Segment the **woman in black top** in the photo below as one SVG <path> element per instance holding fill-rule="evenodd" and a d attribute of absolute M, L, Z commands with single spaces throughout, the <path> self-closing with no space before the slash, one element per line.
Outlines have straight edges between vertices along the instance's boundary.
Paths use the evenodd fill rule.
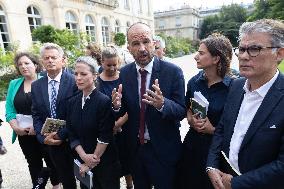
<path fill-rule="evenodd" d="M 114 47 L 106 47 L 102 52 L 102 66 L 103 70 L 100 74 L 97 79 L 97 84 L 98 88 L 102 93 L 106 95 L 111 99 L 112 92 L 115 88 L 117 89 L 120 83 L 119 78 L 119 68 L 121 64 L 121 60 L 117 51 Z M 126 113 L 125 115 L 117 119 L 113 128 L 113 132 L 115 136 L 115 143 L 118 149 L 119 158 L 121 165 L 121 176 L 124 176 L 126 181 L 127 189 L 133 189 L 133 183 L 132 178 L 130 174 L 130 169 L 128 153 L 126 149 L 127 143 L 126 145 L 125 134 L 122 128 L 127 126 L 128 114 Z"/>
<path fill-rule="evenodd" d="M 18 116 L 29 116 L 31 119 L 31 109 L 32 105 L 31 92 L 31 86 L 32 82 L 36 80 L 38 76 L 38 74 L 41 70 L 41 66 L 38 61 L 36 57 L 28 53 L 18 53 L 15 57 L 14 61 L 17 70 L 22 77 L 11 81 L 9 85 L 7 96 L 6 105 L 6 119 L 9 123 L 13 130 L 13 143 L 16 138 L 16 135 L 18 135 L 18 140 L 23 153 L 26 159 L 28 164 L 32 182 L 34 188 L 38 183 L 37 179 L 43 168 L 43 163 L 42 158 L 44 158 L 47 165 L 51 170 L 51 182 L 53 186 L 53 189 L 59 188 L 59 181 L 53 165 L 45 148 L 45 145 L 40 144 L 37 140 L 34 129 L 32 123 L 26 127 L 21 126 L 23 122 Z"/>
<path fill-rule="evenodd" d="M 77 152 L 79 161 L 81 162 L 80 172 L 83 176 L 90 169 L 94 174 L 93 178 L 94 188 L 99 189 L 119 189 L 120 187 L 119 173 L 120 165 L 118 159 L 117 152 L 113 145 L 113 127 L 115 120 L 112 111 L 112 106 L 110 98 L 95 88 L 96 72 L 96 63 L 94 59 L 84 56 L 86 57 L 80 57 L 76 60 L 75 67 L 75 78 L 78 89 L 82 91 L 81 93 L 70 99 L 67 121 L 67 127 L 69 132 L 69 136 L 71 148 Z M 82 183 L 81 184 L 81 188 L 86 188 Z"/>
<path fill-rule="evenodd" d="M 206 173 L 206 164 L 208 152 L 214 131 L 220 119 L 232 79 L 229 73 L 230 64 L 232 57 L 232 46 L 229 40 L 225 36 L 218 34 L 212 34 L 201 41 L 195 60 L 197 61 L 197 68 L 202 69 L 198 74 L 191 78 L 187 85 L 186 99 L 187 113 L 187 118 L 190 128 L 183 142 L 183 151 L 181 160 L 179 163 L 178 180 L 178 184 L 177 188 L 182 189 L 196 188 L 205 189 L 213 188 L 209 179 Z M 195 92 L 199 92 L 208 100 L 209 104 L 207 115 L 205 119 L 200 118 L 198 114 L 193 114 L 190 104 L 190 98 L 193 98 Z"/>

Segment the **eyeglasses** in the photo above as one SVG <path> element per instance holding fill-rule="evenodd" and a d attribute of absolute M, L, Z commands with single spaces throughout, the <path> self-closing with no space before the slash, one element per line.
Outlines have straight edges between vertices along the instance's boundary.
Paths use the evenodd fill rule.
<path fill-rule="evenodd" d="M 240 47 L 234 48 L 234 52 L 236 55 L 237 56 L 244 54 L 246 52 L 248 53 L 250 57 L 255 57 L 259 55 L 261 50 L 266 49 L 281 48 L 279 47 L 264 47 L 258 46 L 252 45 L 254 46 L 244 47 Z"/>

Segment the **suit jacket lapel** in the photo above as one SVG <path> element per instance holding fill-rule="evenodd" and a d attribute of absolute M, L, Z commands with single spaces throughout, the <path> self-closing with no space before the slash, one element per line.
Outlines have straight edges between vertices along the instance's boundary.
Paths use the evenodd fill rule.
<path fill-rule="evenodd" d="M 239 86 L 240 91 L 234 94 L 237 94 L 233 96 L 234 102 L 235 103 L 231 103 L 235 105 L 235 106 L 232 107 L 232 112 L 231 110 L 230 115 L 233 119 L 234 118 L 236 119 L 232 120 L 231 124 L 229 125 L 230 127 L 228 128 L 230 136 L 229 138 L 231 138 L 233 134 L 234 130 L 234 129 L 238 115 L 240 107 L 242 103 L 244 96 L 245 91 L 244 91 L 243 87 L 242 87 L 244 83 L 242 81 L 242 85 Z M 226 126 L 226 123 L 225 124 Z"/>
<path fill-rule="evenodd" d="M 261 127 L 263 123 L 267 118 L 273 110 L 276 105 L 277 105 L 279 101 L 283 96 L 284 95 L 282 91 L 284 84 L 283 80 L 283 76 L 279 75 L 277 79 L 273 85 L 271 87 L 263 100 L 263 101 L 256 113 L 252 121 L 241 145 L 240 150 L 246 145 L 253 136 L 257 130 Z"/>
<path fill-rule="evenodd" d="M 45 77 L 43 77 L 41 85 L 41 91 L 43 98 L 45 106 L 47 109 L 50 115 L 50 104 L 49 100 L 48 87 L 48 79 L 46 75 Z"/>
<path fill-rule="evenodd" d="M 150 90 L 154 90 L 152 86 L 154 84 L 155 80 L 155 79 L 159 79 L 160 64 L 160 60 L 155 57 L 154 59 L 152 71 L 150 82 L 149 87 Z"/>
<path fill-rule="evenodd" d="M 63 70 L 62 72 L 62 76 L 61 76 L 59 88 L 56 102 L 56 105 L 58 105 L 60 101 L 64 94 L 66 94 L 67 87 L 65 87 L 69 85 L 67 85 L 67 81 L 68 77 L 67 79 L 66 74 Z"/>
<path fill-rule="evenodd" d="M 133 101 L 135 105 L 139 110 L 140 108 L 139 96 L 138 91 L 138 85 L 137 76 L 138 78 L 137 72 L 136 65 L 134 62 L 130 68 L 129 74 L 128 72 L 127 74 L 129 75 L 128 80 L 128 84 L 127 89 L 129 86 L 129 89 L 134 90 L 133 97 L 134 101 Z M 125 89 L 126 89 L 126 87 L 122 87 Z M 126 91 L 124 92 L 128 92 L 130 91 Z"/>

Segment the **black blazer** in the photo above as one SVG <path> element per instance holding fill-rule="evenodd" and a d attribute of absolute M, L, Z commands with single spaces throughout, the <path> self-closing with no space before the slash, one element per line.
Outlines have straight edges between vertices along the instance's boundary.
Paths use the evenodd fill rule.
<path fill-rule="evenodd" d="M 284 76 L 280 73 L 279 75 L 274 84 L 273 84 L 263 100 L 253 119 L 240 147 L 238 164 L 242 175 L 232 179 L 232 188 L 235 189 L 283 189 L 284 187 L 284 118 L 283 114 L 284 106 Z M 220 168 L 220 151 L 223 150 L 228 157 L 230 144 L 238 114 L 243 98 L 244 92 L 243 87 L 246 79 L 238 79 L 233 82 L 232 87 L 228 95 L 227 100 L 222 117 L 215 131 L 207 162 L 207 167 L 211 167 Z"/>
<path fill-rule="evenodd" d="M 45 76 L 32 83 L 31 89 L 32 97 L 32 110 L 33 122 L 34 126 L 38 139 L 42 144 L 45 137 L 40 133 L 44 122 L 45 122 L 46 118 L 51 117 L 50 111 L 50 107 L 48 91 L 48 78 L 49 77 Z M 56 115 L 58 119 L 66 120 L 66 114 L 67 100 L 73 96 L 78 91 L 75 83 L 74 76 L 69 73 L 63 71 L 60 81 L 60 84 L 57 97 L 56 106 Z M 58 132 L 59 137 L 63 140 L 67 139 L 67 133 L 66 129 L 63 129 Z"/>
<path fill-rule="evenodd" d="M 85 152 L 89 154 L 94 153 L 98 140 L 102 142 L 109 143 L 106 150 L 101 158 L 101 164 L 108 162 L 112 162 L 117 160 L 117 154 L 116 150 L 113 145 L 113 127 L 115 123 L 114 116 L 112 112 L 112 107 L 111 100 L 107 96 L 95 89 L 90 95 L 90 99 L 87 99 L 84 105 L 84 107 L 82 110 L 82 93 L 78 94 L 69 101 L 68 105 L 67 128 L 68 129 L 71 148 L 75 148 L 76 146 L 81 145 Z"/>

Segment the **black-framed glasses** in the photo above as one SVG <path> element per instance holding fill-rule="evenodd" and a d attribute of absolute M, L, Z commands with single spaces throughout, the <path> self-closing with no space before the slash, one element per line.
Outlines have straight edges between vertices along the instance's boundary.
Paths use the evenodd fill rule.
<path fill-rule="evenodd" d="M 261 50 L 266 49 L 281 48 L 279 47 L 272 47 L 274 46 L 266 47 L 258 46 L 252 45 L 254 46 L 244 47 L 240 47 L 242 46 L 235 48 L 234 47 L 234 52 L 236 55 L 237 56 L 238 56 L 245 53 L 246 52 L 250 55 L 248 56 L 255 57 L 259 55 Z"/>

